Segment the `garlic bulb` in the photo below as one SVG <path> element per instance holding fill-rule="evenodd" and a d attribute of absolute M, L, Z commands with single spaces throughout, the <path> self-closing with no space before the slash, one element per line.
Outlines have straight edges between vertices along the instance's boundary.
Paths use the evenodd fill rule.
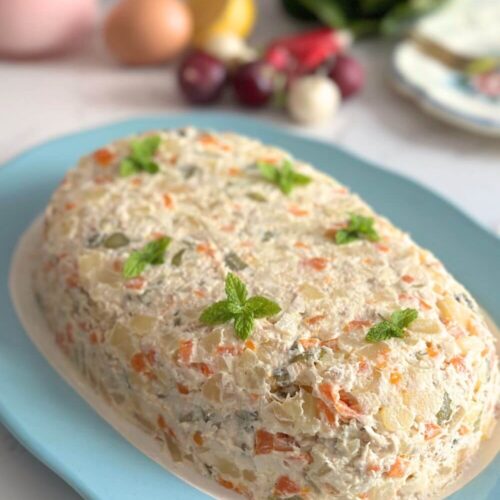
<path fill-rule="evenodd" d="M 335 114 L 339 106 L 341 99 L 339 88 L 330 79 L 325 76 L 319 75 L 308 75 L 296 79 L 291 84 L 287 100 L 287 107 L 290 114 L 297 122 L 310 124 L 322 122 L 331 117 Z"/>

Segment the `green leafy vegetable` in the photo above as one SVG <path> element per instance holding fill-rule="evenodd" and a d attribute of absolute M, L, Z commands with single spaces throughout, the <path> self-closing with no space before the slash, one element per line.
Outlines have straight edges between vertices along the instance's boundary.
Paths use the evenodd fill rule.
<path fill-rule="evenodd" d="M 164 263 L 164 255 L 167 248 L 171 242 L 171 238 L 167 237 L 162 237 L 145 245 L 142 249 L 132 252 L 125 262 L 123 270 L 123 276 L 126 278 L 131 278 L 139 276 L 143 272 L 147 265 L 159 265 Z"/>
<path fill-rule="evenodd" d="M 149 136 L 144 139 L 133 141 L 131 145 L 132 153 L 120 163 L 120 175 L 124 177 L 136 174 L 142 172 L 146 172 L 152 174 L 159 172 L 159 166 L 153 161 L 153 157 L 159 147 L 161 140 L 159 136 Z"/>
<path fill-rule="evenodd" d="M 200 317 L 200 321 L 204 324 L 209 325 L 223 324 L 233 319 L 236 336 L 243 340 L 247 339 L 253 330 L 256 319 L 273 316 L 279 313 L 282 309 L 275 302 L 262 296 L 255 296 L 248 298 L 248 293 L 246 285 L 233 273 L 229 273 L 226 278 L 225 285 L 226 300 L 219 301 L 204 309 Z"/>
<path fill-rule="evenodd" d="M 294 171 L 293 165 L 289 160 L 285 160 L 280 168 L 279 168 L 272 164 L 264 162 L 257 163 L 257 166 L 262 176 L 270 182 L 277 185 L 283 193 L 287 195 L 290 194 L 294 187 L 301 186 L 309 184 L 312 180 L 311 178 L 307 176 Z"/>
<path fill-rule="evenodd" d="M 377 342 L 390 339 L 391 338 L 400 338 L 404 337 L 404 330 L 417 318 L 418 314 L 417 310 L 409 308 L 405 309 L 399 310 L 391 314 L 389 320 L 384 320 L 370 328 L 365 338 L 369 342 Z"/>
<path fill-rule="evenodd" d="M 359 215 L 351 214 L 347 227 L 336 232 L 335 237 L 336 244 L 347 244 L 359 239 L 367 239 L 370 241 L 379 241 L 379 235 L 373 226 L 374 224 L 374 219 L 370 217 L 366 217 Z"/>

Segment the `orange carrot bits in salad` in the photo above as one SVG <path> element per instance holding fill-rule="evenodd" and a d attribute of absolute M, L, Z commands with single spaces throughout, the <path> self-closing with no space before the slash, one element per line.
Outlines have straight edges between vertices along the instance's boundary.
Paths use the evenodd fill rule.
<path fill-rule="evenodd" d="M 395 461 L 392 465 L 390 469 L 385 473 L 385 476 L 391 478 L 403 478 L 405 474 L 406 465 L 402 460 L 400 457 L 397 457 Z"/>
<path fill-rule="evenodd" d="M 239 355 L 242 351 L 242 350 L 241 346 L 236 345 L 232 344 L 234 345 L 221 345 L 217 346 L 216 350 L 217 354 L 226 355 L 224 354 L 231 355 Z"/>
<path fill-rule="evenodd" d="M 139 373 L 143 372 L 146 368 L 146 360 L 145 355 L 141 352 L 137 352 L 139 353 L 134 354 L 131 359 L 131 365 L 135 372 Z"/>
<path fill-rule="evenodd" d="M 405 274 L 401 277 L 402 281 L 408 284 L 409 284 L 413 283 L 415 279 L 414 278 L 413 276 Z"/>
<path fill-rule="evenodd" d="M 322 271 L 326 269 L 328 262 L 329 261 L 325 258 L 320 257 L 316 257 L 314 258 L 306 259 L 304 262 L 305 265 L 315 270 L 316 271 Z"/>
<path fill-rule="evenodd" d="M 204 441 L 202 435 L 200 431 L 196 431 L 193 436 L 193 440 L 197 446 L 203 446 Z"/>
<path fill-rule="evenodd" d="M 108 166 L 113 162 L 114 156 L 109 150 L 105 148 L 103 148 L 96 150 L 93 154 L 93 158 L 99 166 L 103 167 L 107 167 Z"/>
<path fill-rule="evenodd" d="M 299 485 L 287 476 L 282 474 L 277 480 L 275 484 L 274 492 L 277 496 L 284 497 L 300 493 L 301 489 Z"/>
<path fill-rule="evenodd" d="M 320 417 L 323 416 L 326 421 L 329 425 L 335 426 L 337 423 L 336 415 L 324 401 L 320 399 L 316 399 L 316 409 Z"/>
<path fill-rule="evenodd" d="M 199 363 L 191 363 L 191 365 L 190 366 L 194 368 L 204 375 L 205 377 L 209 377 L 210 376 L 214 373 L 212 368 L 208 365 L 207 364 L 202 362 L 197 362 Z"/>
<path fill-rule="evenodd" d="M 459 355 L 454 357 L 449 360 L 450 364 L 453 365 L 456 370 L 462 373 L 466 371 L 465 361 L 463 356 Z"/>
<path fill-rule="evenodd" d="M 177 383 L 177 389 L 180 394 L 186 395 L 190 392 L 187 386 L 183 385 L 184 384 Z"/>
<path fill-rule="evenodd" d="M 180 342 L 180 345 L 177 354 L 177 361 L 183 364 L 187 364 L 190 362 L 193 352 L 193 340 L 185 340 Z"/>
<path fill-rule="evenodd" d="M 273 450 L 281 452 L 289 452 L 294 450 L 296 446 L 296 442 L 294 438 L 288 434 L 279 432 L 274 435 L 273 444 Z"/>
<path fill-rule="evenodd" d="M 305 319 L 305 323 L 308 325 L 314 325 L 326 318 L 326 315 L 322 314 L 320 314 L 318 315 L 312 316 Z"/>
<path fill-rule="evenodd" d="M 402 377 L 402 376 L 399 372 L 395 371 L 392 371 L 389 378 L 391 384 L 397 384 L 401 381 Z"/>
<path fill-rule="evenodd" d="M 263 429 L 258 429 L 255 434 L 254 449 L 256 455 L 268 454 L 272 452 L 274 447 L 274 435 L 271 433 Z"/>
<path fill-rule="evenodd" d="M 307 349 L 311 349 L 315 347 L 319 346 L 320 342 L 319 339 L 315 338 L 306 338 L 302 339 L 297 340 L 303 348 L 307 350 Z"/>
<path fill-rule="evenodd" d="M 217 480 L 218 483 L 225 488 L 230 490 L 234 490 L 235 488 L 234 484 L 230 481 L 226 480 L 221 477 L 218 477 Z"/>
<path fill-rule="evenodd" d="M 173 199 L 171 195 L 167 193 L 163 195 L 163 203 L 164 207 L 168 209 L 172 209 L 174 205 Z"/>
<path fill-rule="evenodd" d="M 139 276 L 127 280 L 124 284 L 125 288 L 133 290 L 138 290 L 142 289 L 144 285 L 146 280 Z"/>
<path fill-rule="evenodd" d="M 296 205 L 293 205 L 289 206 L 288 211 L 293 215 L 297 217 L 304 217 L 309 215 L 310 213 L 309 211 L 302 208 Z"/>
<path fill-rule="evenodd" d="M 439 425 L 432 423 L 426 423 L 425 426 L 425 431 L 424 436 L 425 440 L 430 440 L 439 435 L 441 431 L 441 427 Z"/>

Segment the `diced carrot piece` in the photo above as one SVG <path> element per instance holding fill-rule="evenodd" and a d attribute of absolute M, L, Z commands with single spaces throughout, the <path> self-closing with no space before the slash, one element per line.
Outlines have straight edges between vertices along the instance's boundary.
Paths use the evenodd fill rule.
<path fill-rule="evenodd" d="M 288 209 L 289 212 L 293 215 L 297 217 L 303 217 L 309 215 L 310 212 L 307 210 L 303 209 L 296 205 L 291 205 Z"/>
<path fill-rule="evenodd" d="M 121 273 L 123 270 L 123 263 L 121 260 L 117 259 L 113 261 L 112 266 L 114 272 Z"/>
<path fill-rule="evenodd" d="M 199 363 L 191 363 L 191 365 L 190 366 L 196 369 L 202 373 L 205 377 L 209 377 L 210 376 L 214 373 L 211 367 L 205 363 L 201 362 L 197 362 Z"/>
<path fill-rule="evenodd" d="M 374 246 L 381 252 L 386 253 L 390 252 L 390 248 L 386 245 L 382 243 L 378 243 Z"/>
<path fill-rule="evenodd" d="M 197 245 L 196 250 L 197 252 L 206 254 L 207 255 L 211 257 L 212 257 L 216 254 L 215 253 L 212 247 L 207 243 L 201 243 Z"/>
<path fill-rule="evenodd" d="M 367 469 L 368 471 L 377 472 L 381 470 L 381 467 L 377 464 L 369 464 L 367 467 Z"/>
<path fill-rule="evenodd" d="M 230 167 L 228 170 L 228 175 L 231 176 L 237 176 L 241 173 L 241 169 L 237 167 Z"/>
<path fill-rule="evenodd" d="M 131 361 L 132 368 L 137 372 L 139 373 L 143 372 L 146 368 L 146 361 L 145 356 L 142 352 L 138 352 L 132 356 Z"/>
<path fill-rule="evenodd" d="M 169 194 L 164 194 L 163 197 L 163 203 L 165 207 L 165 208 L 169 209 L 173 208 L 173 199 L 171 195 Z"/>
<path fill-rule="evenodd" d="M 258 429 L 255 434 L 254 450 L 256 455 L 267 454 L 271 453 L 273 451 L 274 443 L 274 435 L 268 432 L 263 429 Z"/>
<path fill-rule="evenodd" d="M 316 399 L 316 408 L 319 415 L 323 415 L 326 421 L 331 425 L 336 425 L 337 421 L 336 420 L 335 414 L 324 401 L 320 399 Z"/>
<path fill-rule="evenodd" d="M 310 246 L 300 241 L 296 241 L 294 245 L 295 248 L 308 249 L 310 248 Z"/>
<path fill-rule="evenodd" d="M 421 298 L 418 298 L 420 307 L 424 310 L 431 310 L 432 308 L 433 307 L 426 302 L 426 301 Z"/>
<path fill-rule="evenodd" d="M 360 416 L 361 412 L 361 408 L 356 398 L 351 394 L 341 389 L 339 392 L 339 402 L 337 403 L 336 410 L 343 416 L 355 418 Z"/>
<path fill-rule="evenodd" d="M 193 341 L 191 340 L 180 341 L 180 346 L 178 350 L 177 357 L 178 361 L 184 364 L 188 364 L 190 362 L 193 351 Z"/>
<path fill-rule="evenodd" d="M 296 442 L 294 438 L 288 434 L 279 432 L 274 435 L 273 446 L 273 450 L 281 452 L 286 452 L 293 451 L 296 445 Z"/>
<path fill-rule="evenodd" d="M 325 258 L 319 257 L 314 257 L 316 258 L 311 258 L 304 261 L 304 264 L 308 266 L 317 271 L 322 271 L 326 269 L 328 262 L 329 261 Z"/>
<path fill-rule="evenodd" d="M 222 355 L 227 354 L 232 355 L 236 355 L 241 354 L 242 350 L 241 346 L 235 345 L 221 345 L 217 346 L 216 351 L 217 353 Z"/>
<path fill-rule="evenodd" d="M 402 281 L 409 284 L 415 281 L 414 277 L 405 274 L 401 277 Z"/>
<path fill-rule="evenodd" d="M 372 323 L 372 322 L 368 320 L 352 320 L 344 326 L 343 331 L 347 333 L 349 333 L 352 331 L 358 330 L 364 327 L 369 327 Z"/>
<path fill-rule="evenodd" d="M 426 350 L 429 357 L 436 357 L 439 353 L 439 352 L 431 342 L 427 343 L 427 348 Z"/>
<path fill-rule="evenodd" d="M 304 349 L 310 349 L 318 346 L 320 342 L 319 339 L 315 338 L 305 338 L 303 339 L 299 339 L 298 341 Z"/>
<path fill-rule="evenodd" d="M 275 494 L 282 496 L 286 496 L 295 494 L 300 493 L 301 489 L 299 485 L 288 477 L 289 476 L 281 475 L 277 480 L 275 484 Z"/>
<path fill-rule="evenodd" d="M 66 202 L 64 208 L 68 211 L 74 209 L 76 206 L 76 204 L 72 202 Z"/>
<path fill-rule="evenodd" d="M 309 325 L 313 325 L 323 320 L 326 316 L 327 315 L 322 314 L 320 315 L 316 315 L 305 319 L 305 323 Z"/>
<path fill-rule="evenodd" d="M 142 289 L 144 285 L 146 280 L 143 278 L 139 276 L 139 277 L 132 278 L 127 280 L 124 285 L 126 289 L 138 290 Z"/>
<path fill-rule="evenodd" d="M 96 162 L 102 167 L 104 167 L 109 166 L 112 162 L 114 158 L 114 156 L 108 149 L 104 148 L 96 150 L 93 154 L 93 157 Z"/>
<path fill-rule="evenodd" d="M 361 373 L 362 372 L 368 371 L 370 365 L 369 364 L 364 356 L 359 360 L 358 365 L 358 369 Z"/>
<path fill-rule="evenodd" d="M 143 181 L 142 179 L 138 177 L 135 177 L 131 179 L 130 182 L 134 187 L 138 187 L 142 185 Z"/>
<path fill-rule="evenodd" d="M 463 356 L 459 355 L 460 356 L 456 356 L 451 359 L 450 358 L 450 363 L 454 366 L 457 371 L 461 372 L 465 372 L 466 370 L 465 361 Z"/>
<path fill-rule="evenodd" d="M 199 142 L 200 142 L 205 145 L 218 145 L 218 140 L 213 135 L 206 133 L 205 134 L 201 134 L 198 138 Z"/>
<path fill-rule="evenodd" d="M 424 434 L 425 440 L 430 440 L 437 436 L 441 432 L 441 428 L 440 426 L 433 423 L 426 423 L 425 426 L 425 432 Z"/>
<path fill-rule="evenodd" d="M 190 391 L 189 390 L 185 385 L 178 383 L 177 384 L 177 388 L 179 393 L 185 395 L 189 394 Z"/>
<path fill-rule="evenodd" d="M 193 440 L 198 446 L 202 446 L 204 442 L 203 438 L 200 431 L 196 431 L 193 436 Z"/>
<path fill-rule="evenodd" d="M 234 490 L 234 484 L 230 481 L 224 479 L 220 477 L 218 477 L 217 480 L 218 483 L 222 486 L 227 489 Z"/>
<path fill-rule="evenodd" d="M 391 372 L 391 373 L 389 378 L 391 383 L 394 384 L 398 384 L 401 380 L 402 377 L 400 373 L 396 371 Z"/>
<path fill-rule="evenodd" d="M 98 343 L 98 337 L 96 333 L 97 332 L 91 332 L 89 337 L 90 341 L 91 344 L 94 345 Z"/>
<path fill-rule="evenodd" d="M 245 346 L 246 348 L 251 350 L 254 351 L 256 350 L 256 347 L 255 342 L 249 339 L 245 342 Z"/>
<path fill-rule="evenodd" d="M 461 436 L 468 434 L 470 431 L 470 430 L 467 426 L 463 425 L 459 428 L 459 430 L 458 431 Z"/>
<path fill-rule="evenodd" d="M 395 461 L 389 470 L 385 475 L 386 477 L 393 478 L 400 478 L 404 477 L 405 471 L 405 465 L 402 460 L 398 456 Z"/>

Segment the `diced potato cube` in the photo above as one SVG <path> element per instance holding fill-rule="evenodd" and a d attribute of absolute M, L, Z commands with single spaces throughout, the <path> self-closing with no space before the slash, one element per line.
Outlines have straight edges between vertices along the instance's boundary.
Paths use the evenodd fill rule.
<path fill-rule="evenodd" d="M 378 414 L 381 421 L 385 428 L 390 432 L 405 431 L 409 431 L 414 421 L 413 413 L 407 408 L 399 402 L 399 403 L 389 406 L 382 407 Z"/>
<path fill-rule="evenodd" d="M 413 321 L 409 327 L 409 330 L 420 333 L 429 333 L 427 334 L 439 333 L 441 330 L 441 325 L 437 320 L 425 318 L 418 318 Z"/>
<path fill-rule="evenodd" d="M 140 315 L 136 315 L 131 318 L 129 322 L 129 326 L 132 330 L 140 335 L 145 335 L 151 332 L 155 326 L 157 322 L 156 318 L 150 316 Z"/>

